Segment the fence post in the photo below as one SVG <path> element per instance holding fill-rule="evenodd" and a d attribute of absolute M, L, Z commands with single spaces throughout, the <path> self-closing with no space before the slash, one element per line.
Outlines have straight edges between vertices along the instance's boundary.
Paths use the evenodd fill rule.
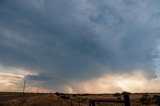
<path fill-rule="evenodd" d="M 71 105 L 69 106 L 73 106 L 72 101 L 71 99 Z"/>
<path fill-rule="evenodd" d="M 60 101 L 60 106 L 62 106 L 62 101 Z"/>
<path fill-rule="evenodd" d="M 124 102 L 125 106 L 130 106 L 130 102 L 129 93 L 125 92 L 126 93 L 123 93 L 124 98 Z"/>
<path fill-rule="evenodd" d="M 95 100 L 91 100 L 89 106 L 95 106 Z"/>

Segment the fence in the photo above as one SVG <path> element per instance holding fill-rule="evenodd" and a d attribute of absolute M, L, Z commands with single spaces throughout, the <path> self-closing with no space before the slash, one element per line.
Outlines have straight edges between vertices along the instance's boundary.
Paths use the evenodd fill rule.
<path fill-rule="evenodd" d="M 96 102 L 106 102 L 119 103 L 124 103 L 124 106 L 130 106 L 130 102 L 129 93 L 125 92 L 123 94 L 124 100 L 120 100 L 110 99 L 96 99 L 90 100 L 89 106 L 95 106 Z"/>
<path fill-rule="evenodd" d="M 79 102 L 75 102 L 71 100 L 63 100 L 65 101 L 60 101 L 59 104 L 55 105 L 58 106 L 87 106 L 89 105 Z"/>

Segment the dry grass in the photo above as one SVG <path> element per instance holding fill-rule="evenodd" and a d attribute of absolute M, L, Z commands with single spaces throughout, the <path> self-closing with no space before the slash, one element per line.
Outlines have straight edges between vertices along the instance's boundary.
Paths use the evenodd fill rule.
<path fill-rule="evenodd" d="M 24 98 L 16 98 L 3 103 L 4 104 L 0 104 L 0 106 L 79 106 L 79 102 L 81 103 L 80 106 L 89 106 L 89 100 L 92 99 L 108 99 L 113 98 L 111 99 L 116 99 L 116 97 L 113 97 L 113 94 L 94 94 L 80 95 L 74 94 L 76 95 L 68 94 L 64 94 L 69 97 L 71 98 L 66 100 L 65 100 L 61 98 L 60 97 L 53 94 L 42 95 L 32 94 L 24 94 L 26 95 L 30 95 L 32 96 L 27 96 Z M 142 93 L 140 94 L 131 94 L 130 97 L 131 106 L 158 106 L 154 104 L 147 104 L 149 105 L 143 104 L 142 105 L 139 101 L 139 98 L 141 98 L 143 94 Z M 120 103 L 108 103 L 102 102 L 104 103 L 96 103 L 96 106 L 124 106 L 124 104 Z M 160 94 L 151 93 L 147 95 L 151 95 L 149 96 L 153 97 L 153 95 L 160 95 Z M 22 94 L 16 94 L 18 93 L 14 94 L 14 95 L 22 97 Z M 5 96 L 8 97 L 12 94 L 6 93 Z M 2 95 L 1 92 L 0 95 Z"/>
<path fill-rule="evenodd" d="M 2 106 L 4 105 L 5 106 L 59 106 L 60 102 L 56 96 L 50 95 L 46 95 L 42 96 L 38 96 L 24 99 L 19 99 L 15 100 L 17 99 L 9 101 L 4 103 Z"/>
<path fill-rule="evenodd" d="M 69 106 L 73 105 L 74 106 L 78 106 L 78 103 L 70 100 L 65 100 L 61 99 L 58 97 L 52 94 L 47 94 L 49 95 L 43 95 L 32 97 L 27 98 L 23 99 L 19 98 L 20 99 L 13 99 L 9 101 L 1 103 L 0 102 L 0 106 Z M 81 103 L 81 106 L 85 106 L 87 105 L 82 105 Z"/>

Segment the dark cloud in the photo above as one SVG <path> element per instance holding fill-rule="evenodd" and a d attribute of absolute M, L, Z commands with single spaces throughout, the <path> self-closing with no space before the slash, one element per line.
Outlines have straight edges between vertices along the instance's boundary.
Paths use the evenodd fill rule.
<path fill-rule="evenodd" d="M 65 83 L 69 80 L 84 80 L 102 75 L 104 73 L 130 72 L 136 69 L 144 69 L 149 76 L 154 76 L 153 63 L 153 52 L 156 48 L 159 37 L 158 38 L 159 31 L 157 30 L 159 26 L 159 14 L 155 15 L 158 11 L 159 7 L 151 8 L 155 3 L 152 1 L 145 2 L 145 6 L 143 1 L 133 0 L 114 1 L 108 0 L 93 1 L 89 0 L 80 1 L 68 0 L 55 1 L 51 0 L 22 0 L 11 1 L 7 0 L 6 1 L 0 1 L 0 62 L 6 66 L 10 66 L 20 68 L 24 68 L 39 73 L 36 75 L 29 75 L 25 77 L 31 80 L 43 80 L 61 84 Z"/>
<path fill-rule="evenodd" d="M 42 73 L 37 74 L 39 75 L 27 75 L 26 78 L 28 80 L 35 80 L 42 81 L 40 80 L 45 81 L 53 79 L 52 78 L 52 76 L 47 75 L 49 74 Z"/>

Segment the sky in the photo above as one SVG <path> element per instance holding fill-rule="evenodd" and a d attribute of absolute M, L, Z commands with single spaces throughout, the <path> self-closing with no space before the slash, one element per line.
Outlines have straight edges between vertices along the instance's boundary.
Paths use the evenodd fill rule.
<path fill-rule="evenodd" d="M 106 93 L 127 91 L 132 92 L 159 92 L 160 74 L 160 13 L 160 0 L 80 0 L 13 0 L 0 0 L 0 85 L 0 91 L 8 91 L 21 92 L 23 87 L 24 80 L 26 80 L 26 92 L 37 92 L 37 88 L 39 88 L 39 92 L 50 91 L 54 92 L 81 93 Z"/>

